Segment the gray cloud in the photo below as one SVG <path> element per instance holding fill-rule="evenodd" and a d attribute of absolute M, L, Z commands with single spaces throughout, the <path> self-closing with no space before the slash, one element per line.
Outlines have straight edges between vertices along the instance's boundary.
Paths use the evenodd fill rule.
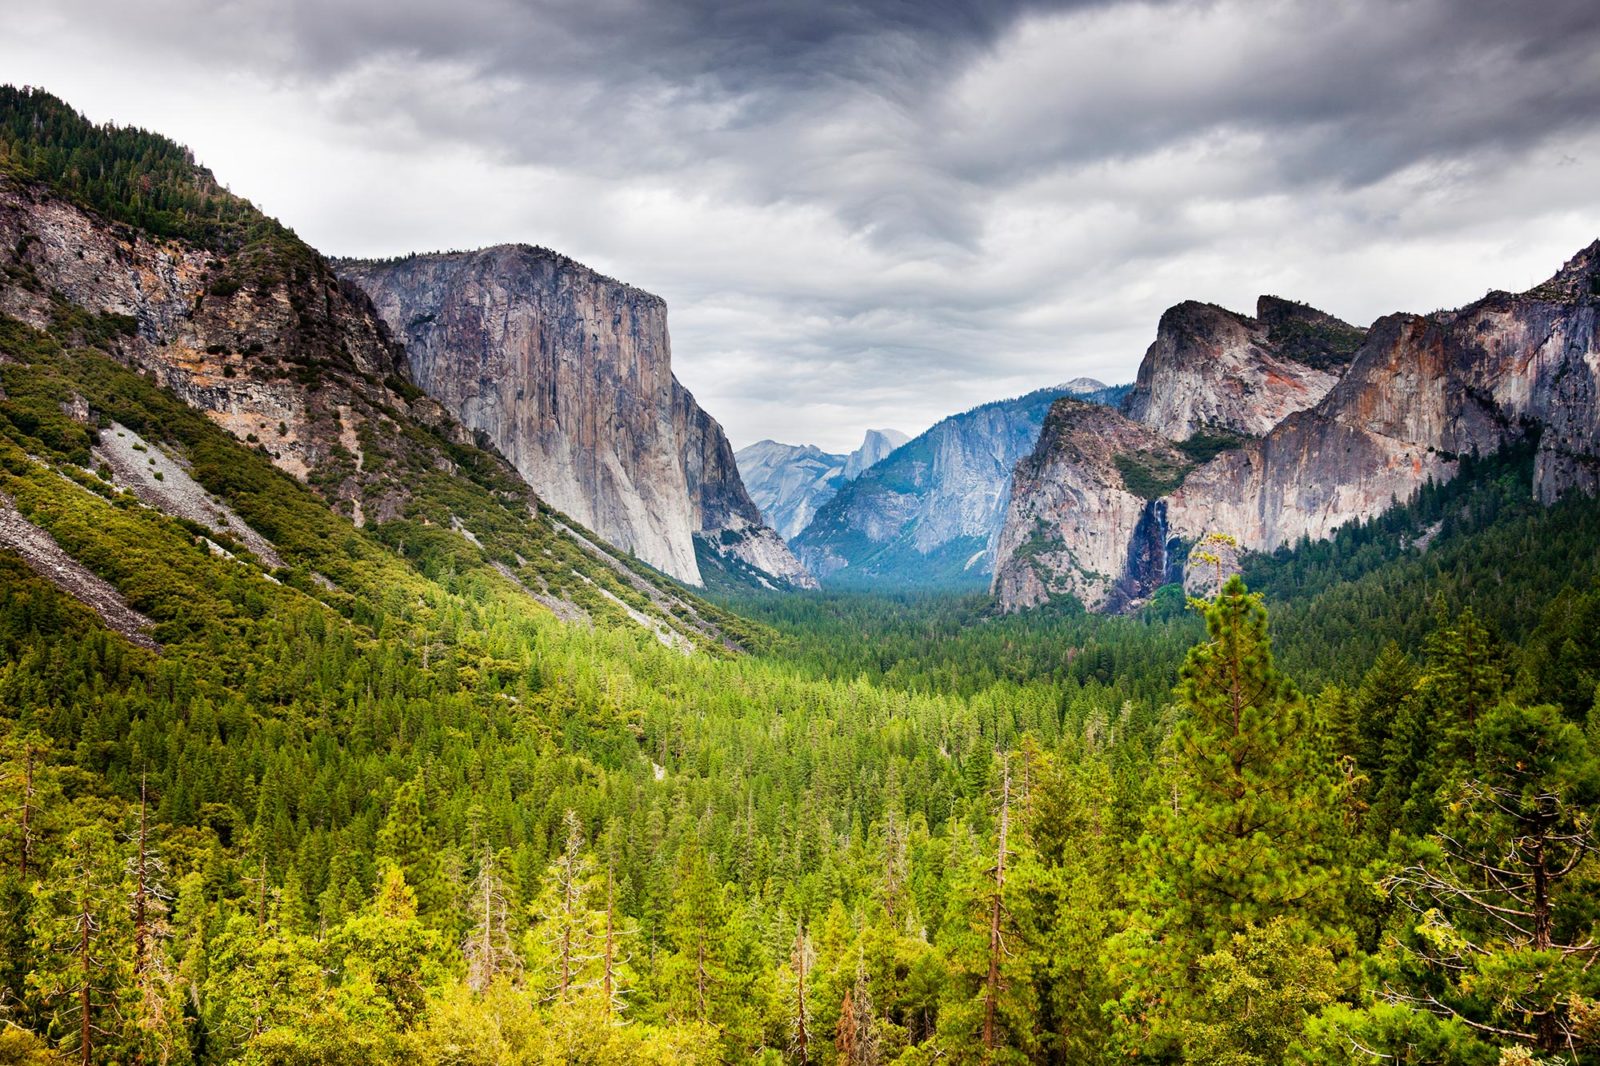
<path fill-rule="evenodd" d="M 517 239 L 547 243 L 670 299 L 679 373 L 741 444 L 765 434 L 844 447 L 868 424 L 916 430 L 959 407 L 1087 372 L 1128 379 L 1163 306 L 1189 296 L 1247 307 L 1263 289 L 1301 297 L 1360 321 L 1389 310 L 1460 303 L 1489 288 L 1531 284 L 1600 231 L 1600 18 L 1590 0 L 1511 4 L 1489 0 L 1212 0 L 1047 2 L 607 0 L 303 0 L 218 4 L 211 0 L 59 0 L 0 40 L 0 78 L 42 82 L 99 117 L 155 126 L 189 141 L 222 175 L 332 253 L 369 254 Z"/>

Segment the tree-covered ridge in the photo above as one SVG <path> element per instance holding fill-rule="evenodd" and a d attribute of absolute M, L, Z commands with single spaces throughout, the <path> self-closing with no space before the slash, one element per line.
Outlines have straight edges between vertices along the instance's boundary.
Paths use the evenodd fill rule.
<path fill-rule="evenodd" d="M 209 171 L 197 164 L 191 151 L 161 135 L 133 127 L 94 124 L 63 101 L 42 89 L 0 85 L 0 173 L 44 182 L 70 198 L 106 216 L 156 236 L 186 240 L 216 251 L 232 253 L 256 242 L 298 243 L 287 229 L 220 185 Z"/>

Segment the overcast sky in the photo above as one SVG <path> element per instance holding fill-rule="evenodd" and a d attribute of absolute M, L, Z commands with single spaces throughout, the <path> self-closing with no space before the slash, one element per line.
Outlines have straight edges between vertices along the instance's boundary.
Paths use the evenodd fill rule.
<path fill-rule="evenodd" d="M 899 0 L 447 0 L 5 0 L 0 81 L 45 86 L 97 119 L 151 127 L 188 144 L 222 179 L 330 254 L 367 256 L 520 241 L 547 245 L 668 299 L 677 374 L 741 446 L 764 437 L 847 450 L 869 425 L 918 432 L 946 413 L 1080 375 L 1130 381 L 1163 307 L 1190 297 L 1249 311 L 1261 291 L 1302 299 L 1362 325 L 1391 310 L 1425 311 L 1536 283 L 1600 234 L 1600 10 L 1592 0 L 1174 0 L 1168 3 Z"/>

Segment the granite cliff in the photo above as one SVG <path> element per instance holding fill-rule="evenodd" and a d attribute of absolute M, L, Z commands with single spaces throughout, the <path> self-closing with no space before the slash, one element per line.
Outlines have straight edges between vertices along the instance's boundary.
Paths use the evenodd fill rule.
<path fill-rule="evenodd" d="M 734 453 L 719 423 L 698 405 L 689 391 L 673 380 L 674 430 L 680 445 L 698 564 L 703 573 L 718 569 L 734 579 L 767 587 L 816 588 L 816 580 L 801 566 L 782 537 L 768 525 L 741 480 Z"/>
<path fill-rule="evenodd" d="M 1057 404 L 1035 451 L 1021 468 L 1007 515 L 993 588 L 1003 609 L 1015 610 L 1066 594 L 1099 608 L 1130 604 L 1180 576 L 1179 553 L 1212 532 L 1229 534 L 1243 551 L 1266 551 L 1307 538 L 1324 538 L 1347 522 L 1373 517 L 1426 484 L 1455 477 L 1460 455 L 1490 453 L 1514 443 L 1537 440 L 1535 491 L 1547 503 L 1570 491 L 1600 491 L 1600 352 L 1594 333 L 1600 294 L 1599 242 L 1583 250 L 1550 280 L 1522 294 L 1495 292 L 1457 311 L 1380 318 L 1350 351 L 1358 330 L 1302 306 L 1263 297 L 1255 320 L 1193 303 L 1169 310 L 1124 409 L 1129 418 L 1090 428 L 1079 406 Z M 1128 492 L 1147 500 L 1149 521 L 1129 525 Z M 1177 450 L 1168 453 L 1132 432 L 1135 421 Z"/>
<path fill-rule="evenodd" d="M 1344 377 L 1318 406 L 1285 420 L 1268 435 L 1197 470 L 1172 497 L 1173 523 L 1186 536 L 1213 526 L 1236 535 L 1246 550 L 1270 550 L 1303 537 L 1322 538 L 1346 521 L 1373 516 L 1397 499 L 1405 499 L 1428 478 L 1447 480 L 1454 475 L 1458 455 L 1491 453 L 1531 435 L 1538 439 L 1534 490 L 1546 504 L 1573 490 L 1593 493 L 1600 489 L 1600 351 L 1594 330 L 1600 299 L 1600 241 L 1583 250 L 1548 281 L 1522 294 L 1494 292 L 1459 310 L 1425 315 L 1393 314 L 1377 321 Z"/>
<path fill-rule="evenodd" d="M 1182 471 L 1187 459 L 1167 438 L 1107 407 L 1063 397 L 1053 405 L 1036 447 L 1018 463 L 1014 475 L 1010 504 L 995 550 L 1002 564 L 994 574 L 994 591 L 1008 610 L 1036 606 L 1062 596 L 1074 596 L 1090 610 L 1120 607 L 1143 594 L 1152 579 L 1160 584 L 1168 571 L 1165 503 L 1141 494 L 1140 477 L 1151 471 Z"/>
<path fill-rule="evenodd" d="M 733 644 L 709 618 L 718 612 L 610 548 L 540 499 L 516 470 L 409 379 L 404 353 L 363 292 L 339 280 L 327 261 L 280 224 L 224 189 L 185 149 L 154 133 L 92 124 L 47 92 L 0 87 L 0 361 L 9 385 L 0 394 L 10 438 L 42 441 L 12 475 L 57 477 L 63 493 L 82 491 L 171 516 L 195 537 L 195 546 L 347 607 L 338 579 L 350 552 L 394 551 L 397 558 L 449 558 L 459 574 L 471 570 L 534 600 L 567 621 L 638 626 L 679 650 Z M 0 544 L 21 551 L 29 565 L 135 637 L 142 623 L 79 570 L 105 560 L 71 560 L 22 514 L 20 497 L 0 525 Z M 294 510 L 308 490 L 366 532 Z M 697 504 L 704 510 L 738 508 L 738 502 L 707 490 Z M 712 469 L 732 470 L 731 451 L 702 448 Z"/>
<path fill-rule="evenodd" d="M 339 260 L 339 275 L 368 295 L 385 323 L 404 344 L 407 368 L 415 383 L 513 464 L 540 496 L 617 546 L 686 583 L 702 583 L 700 557 L 712 556 L 787 584 L 806 586 L 811 579 L 761 518 L 741 483 L 723 430 L 672 376 L 665 301 L 545 249 L 508 244 L 473 252 L 418 255 L 387 261 Z"/>
<path fill-rule="evenodd" d="M 400 514 L 410 491 L 395 463 L 367 461 L 367 451 L 379 443 L 397 455 L 410 449 L 401 420 L 455 431 L 442 408 L 411 390 L 397 377 L 400 355 L 363 296 L 341 285 L 322 258 L 284 232 L 234 252 L 156 237 L 102 217 L 36 182 L 0 177 L 0 244 L 10 252 L 0 293 L 0 312 L 42 330 L 69 308 L 121 318 L 128 330 L 115 341 L 119 356 L 235 435 L 265 452 L 282 471 L 309 483 L 357 522 Z"/>
<path fill-rule="evenodd" d="M 1263 295 L 1255 319 L 1209 304 L 1186 302 L 1169 309 L 1161 316 L 1156 339 L 1142 361 L 1134 387 L 1122 405 L 1126 414 L 1171 439 L 1178 441 L 1209 430 L 1259 437 L 1292 412 L 1307 409 L 1321 400 L 1338 380 L 1336 373 L 1359 342 L 1363 332 L 1313 309 Z"/>

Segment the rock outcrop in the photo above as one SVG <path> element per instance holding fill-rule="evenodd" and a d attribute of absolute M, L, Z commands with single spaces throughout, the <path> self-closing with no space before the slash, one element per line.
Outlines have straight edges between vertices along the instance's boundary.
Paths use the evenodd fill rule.
<path fill-rule="evenodd" d="M 1320 401 L 1338 380 L 1336 374 L 1316 366 L 1338 367 L 1334 343 L 1359 341 L 1360 331 L 1313 309 L 1271 297 L 1261 297 L 1255 319 L 1209 304 L 1186 302 L 1169 309 L 1161 317 L 1156 338 L 1143 359 L 1134 388 L 1123 403 L 1124 412 L 1172 440 L 1183 440 L 1206 430 L 1260 437 L 1293 412 L 1308 409 Z"/>
<path fill-rule="evenodd" d="M 712 566 L 767 587 L 816 588 L 816 581 L 795 558 L 780 535 L 767 525 L 741 480 L 733 451 L 720 424 L 698 405 L 690 392 L 674 381 L 674 430 L 680 444 L 698 562 L 702 569 Z"/>
<path fill-rule="evenodd" d="M 1427 482 L 1453 479 L 1463 454 L 1487 454 L 1519 441 L 1536 438 L 1535 492 L 1547 504 L 1572 491 L 1600 492 L 1600 347 L 1595 336 L 1600 301 L 1600 241 L 1583 250 L 1550 280 L 1522 294 L 1495 292 L 1457 311 L 1384 317 L 1368 331 L 1340 378 L 1313 406 L 1291 410 L 1262 434 L 1210 458 L 1192 449 L 1194 430 L 1237 408 L 1241 388 L 1203 375 L 1169 375 L 1160 365 L 1176 350 L 1159 342 L 1148 352 L 1129 411 L 1177 442 L 1190 460 L 1209 459 L 1159 494 L 1169 548 L 1193 544 L 1212 532 L 1230 534 L 1242 551 L 1269 551 L 1304 538 L 1323 539 L 1348 522 L 1367 519 L 1410 497 Z M 995 591 L 1007 610 L 1028 606 L 1061 592 L 1102 607 L 1152 592 L 1151 582 L 1177 578 L 1129 567 L 1085 579 L 1073 559 L 1116 557 L 1097 542 L 1107 534 L 1133 550 L 1140 534 L 1128 532 L 1126 516 L 1096 520 L 1091 512 L 1111 508 L 1101 462 L 1058 449 L 1058 457 L 1036 453 L 1011 507 Z M 1233 347 L 1304 366 L 1303 359 L 1337 369 L 1344 325 L 1298 305 L 1263 298 L 1255 321 L 1203 312 L 1212 337 L 1229 336 Z M 1012 565 L 1012 558 L 1032 542 L 1040 522 L 1060 546 Z M 1048 425 L 1040 443 L 1068 438 L 1073 411 L 1062 409 L 1063 426 Z M 1099 487 L 1068 506 L 1066 493 L 1085 484 Z"/>
<path fill-rule="evenodd" d="M 894 450 L 908 442 L 909 437 L 903 433 L 890 429 L 868 429 L 860 446 L 844 458 L 843 473 L 844 480 L 854 480 L 867 470 L 889 456 Z"/>
<path fill-rule="evenodd" d="M 808 525 L 819 507 L 830 499 L 844 482 L 843 472 L 844 456 L 826 452 L 813 445 L 792 445 L 764 439 L 735 452 L 742 480 L 768 523 L 784 538 L 793 539 Z"/>
<path fill-rule="evenodd" d="M 322 258 L 284 231 L 263 245 L 232 254 L 157 238 L 104 218 L 35 183 L 0 177 L 0 246 L 8 250 L 7 272 L 0 280 L 0 312 L 44 329 L 57 311 L 56 296 L 93 314 L 121 316 L 129 331 L 117 340 L 119 355 L 244 441 L 259 447 L 286 473 L 313 484 L 336 505 L 356 518 L 393 516 L 401 511 L 410 491 L 393 463 L 364 463 L 365 441 L 406 447 L 394 416 L 433 425 L 449 421 L 440 405 L 409 393 L 397 379 L 400 356 L 364 296 L 341 286 Z"/>
<path fill-rule="evenodd" d="M 398 566 L 435 561 L 522 593 L 568 622 L 644 629 L 678 650 L 738 646 L 702 603 L 549 508 L 510 464 L 410 380 L 402 351 L 362 290 L 339 281 L 328 261 L 254 206 L 226 191 L 185 149 L 152 133 L 93 125 L 48 93 L 0 88 L 0 264 L 0 362 L 22 366 L 21 379 L 45 383 L 44 393 L 11 397 L 13 437 L 30 450 L 25 463 L 12 465 L 9 489 L 41 477 L 64 493 L 115 493 L 118 506 L 151 509 L 181 520 L 198 549 L 314 595 L 342 593 L 346 560 L 362 565 L 376 550 Z M 106 573 L 104 551 L 72 561 L 15 522 L 0 538 L 131 640 L 154 647 L 141 617 L 120 607 L 106 580 L 128 593 L 126 568 Z M 687 394 L 669 397 L 666 434 L 699 455 L 696 514 L 754 515 L 747 497 L 712 490 L 712 482 L 734 468 L 725 438 Z M 387 547 L 339 533 L 299 490 L 264 472 L 253 450 L 359 525 L 374 525 Z M 70 508 L 38 524 L 55 534 L 81 517 Z M 53 408 L 88 431 L 58 434 Z M 45 513 L 13 494 L 32 522 Z"/>
<path fill-rule="evenodd" d="M 845 484 L 881 461 L 910 438 L 893 429 L 868 429 L 860 447 L 847 454 L 827 453 L 812 445 L 789 445 L 765 439 L 734 453 L 742 479 L 767 522 L 785 538 L 793 538 L 805 529 L 816 513 Z"/>
<path fill-rule="evenodd" d="M 1090 610 L 1119 608 L 1137 600 L 1170 578 L 1169 552 L 1177 552 L 1168 535 L 1165 502 L 1144 497 L 1130 483 L 1136 470 L 1185 468 L 1187 458 L 1166 438 L 1108 408 L 1064 397 L 1054 404 L 1036 447 L 1016 466 L 1012 493 L 997 547 L 998 565 L 992 582 L 997 596 L 1009 610 L 1036 606 L 1062 596 L 1074 596 Z"/>
<path fill-rule="evenodd" d="M 1469 453 L 1489 454 L 1531 433 L 1538 435 L 1534 489 L 1546 504 L 1573 490 L 1592 493 L 1600 489 L 1600 350 L 1594 330 L 1600 299 L 1600 241 L 1582 251 L 1550 280 L 1521 295 L 1496 291 L 1460 310 L 1429 315 L 1391 315 L 1377 322 L 1343 379 L 1315 409 L 1290 418 L 1261 440 L 1214 461 L 1191 477 L 1172 499 L 1174 526 L 1189 535 L 1216 527 L 1236 535 L 1245 550 L 1270 550 L 1303 537 L 1322 538 L 1347 521 L 1370 517 L 1410 495 L 1428 479 L 1447 480 L 1456 474 L 1456 457 Z"/>
<path fill-rule="evenodd" d="M 665 301 L 545 249 L 506 244 L 474 252 L 419 255 L 384 261 L 337 260 L 340 275 L 367 293 L 391 330 L 404 342 L 407 366 L 414 382 L 509 460 L 545 501 L 644 561 L 690 584 L 701 584 L 696 537 L 784 582 L 804 584 L 808 578 L 776 537 L 764 536 L 758 513 L 745 494 L 721 429 L 672 377 Z"/>

